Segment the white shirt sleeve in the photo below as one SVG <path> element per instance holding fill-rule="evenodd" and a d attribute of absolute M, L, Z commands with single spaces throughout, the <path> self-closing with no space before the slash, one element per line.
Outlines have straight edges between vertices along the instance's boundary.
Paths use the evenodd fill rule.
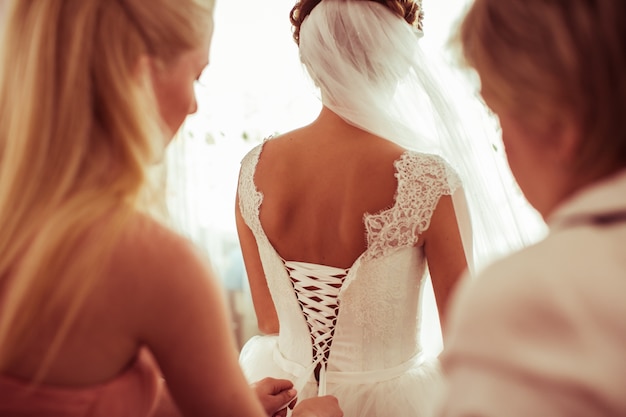
<path fill-rule="evenodd" d="M 464 279 L 454 299 L 444 342 L 444 351 L 441 357 L 447 384 L 440 406 L 439 417 L 526 417 L 530 416 L 553 417 L 582 417 L 624 415 L 626 408 L 626 336 L 624 320 L 611 311 L 617 306 L 605 298 L 613 292 L 603 285 L 612 285 L 613 280 L 602 281 L 606 274 L 597 270 L 595 280 L 585 272 L 584 266 L 589 260 L 562 256 L 572 245 L 572 236 L 530 248 L 490 267 L 480 276 L 472 280 Z M 561 257 L 569 262 L 553 262 Z M 620 283 L 622 296 L 626 287 Z"/>

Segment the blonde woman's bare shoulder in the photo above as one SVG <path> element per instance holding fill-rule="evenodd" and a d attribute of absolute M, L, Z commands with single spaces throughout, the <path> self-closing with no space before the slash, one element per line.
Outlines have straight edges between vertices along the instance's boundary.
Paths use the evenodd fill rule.
<path fill-rule="evenodd" d="M 137 213 L 131 218 L 125 231 L 124 231 L 118 247 L 118 261 L 134 262 L 138 259 L 152 259 L 152 263 L 162 264 L 162 266 L 169 263 L 173 256 L 177 258 L 185 253 L 192 252 L 198 254 L 193 244 L 186 238 L 182 236 L 167 226 L 145 214 Z"/>
<path fill-rule="evenodd" d="M 117 283 L 121 290 L 134 296 L 137 302 L 143 301 L 147 303 L 158 300 L 184 287 L 203 286 L 208 279 L 213 277 L 208 258 L 190 241 L 159 222 L 145 215 L 137 214 L 131 219 L 118 244 L 114 251 L 110 265 L 110 276 L 112 283 Z"/>
<path fill-rule="evenodd" d="M 190 317 L 203 317 L 199 312 L 206 303 L 218 303 L 221 295 L 219 281 L 212 272 L 207 258 L 192 242 L 144 214 L 134 214 L 128 221 L 112 251 L 109 260 L 86 303 L 84 315 L 89 323 L 100 326 L 99 333 L 104 334 L 108 343 L 117 346 L 133 346 L 146 343 L 160 332 L 173 332 L 180 327 L 180 319 L 176 319 L 176 314 L 185 314 Z M 100 237 L 114 226 L 105 222 L 95 228 Z"/>

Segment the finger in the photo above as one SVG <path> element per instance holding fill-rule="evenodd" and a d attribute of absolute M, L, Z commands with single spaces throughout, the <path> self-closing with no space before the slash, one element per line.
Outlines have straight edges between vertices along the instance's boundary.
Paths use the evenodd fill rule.
<path fill-rule="evenodd" d="M 273 417 L 286 417 L 287 413 L 287 408 L 283 408 L 283 409 L 274 414 Z"/>
<path fill-rule="evenodd" d="M 277 394 L 273 397 L 277 405 L 276 410 L 280 410 L 295 402 L 295 400 L 297 393 L 295 389 L 288 389 Z"/>
<path fill-rule="evenodd" d="M 284 379 L 280 379 L 268 377 L 264 379 L 268 380 L 271 384 L 272 389 L 270 393 L 273 394 L 277 394 L 290 389 L 293 388 L 293 384 L 290 380 Z"/>

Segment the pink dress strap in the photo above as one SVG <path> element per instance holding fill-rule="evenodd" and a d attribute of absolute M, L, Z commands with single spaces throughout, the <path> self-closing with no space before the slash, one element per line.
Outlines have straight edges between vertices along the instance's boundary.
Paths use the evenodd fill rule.
<path fill-rule="evenodd" d="M 146 349 L 140 351 L 136 360 L 128 369 L 112 380 L 101 384 L 79 388 L 44 385 L 33 386 L 27 381 L 0 375 L 0 416 L 41 417 L 147 417 L 152 416 L 157 408 L 160 399 L 165 393 L 164 383 Z"/>

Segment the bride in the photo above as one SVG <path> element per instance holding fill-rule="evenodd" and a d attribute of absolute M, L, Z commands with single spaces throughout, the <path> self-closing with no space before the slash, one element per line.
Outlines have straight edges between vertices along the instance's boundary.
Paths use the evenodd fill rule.
<path fill-rule="evenodd" d="M 329 394 L 337 397 L 346 416 L 428 415 L 439 380 L 438 362 L 424 355 L 419 337 L 422 292 L 427 279 L 431 280 L 441 321 L 445 324 L 447 301 L 461 273 L 474 264 L 472 227 L 480 226 L 476 218 L 470 219 L 467 204 L 481 198 L 479 182 L 472 177 L 479 164 L 471 160 L 472 148 L 465 139 L 452 108 L 448 105 L 417 44 L 422 34 L 422 12 L 419 0 L 299 0 L 291 11 L 295 40 L 299 46 L 301 60 L 321 94 L 323 109 L 311 124 L 265 141 L 247 154 L 241 165 L 236 207 L 237 226 L 258 323 L 265 336 L 253 337 L 242 350 L 240 361 L 250 381 L 270 376 L 293 380 L 301 398 Z"/>

